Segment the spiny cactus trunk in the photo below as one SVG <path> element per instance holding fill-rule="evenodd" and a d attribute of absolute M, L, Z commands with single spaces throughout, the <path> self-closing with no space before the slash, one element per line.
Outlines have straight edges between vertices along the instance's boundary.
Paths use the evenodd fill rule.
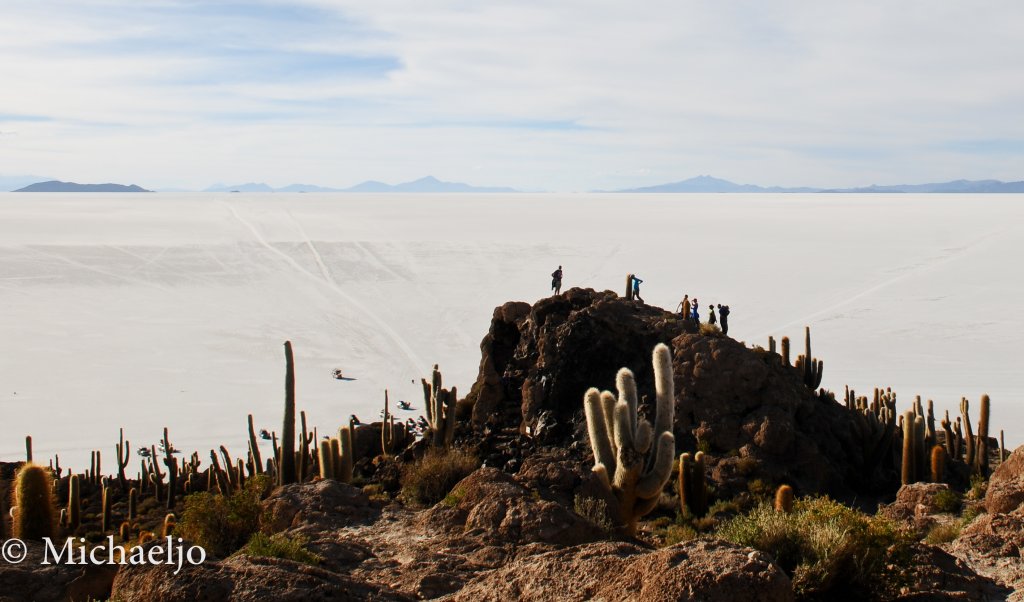
<path fill-rule="evenodd" d="M 35 464 L 26 463 L 16 473 L 14 485 L 14 504 L 15 510 L 12 522 L 14 538 L 25 540 L 39 540 L 55 537 L 58 513 L 54 505 L 52 486 L 52 479 L 48 470 Z"/>
<path fill-rule="evenodd" d="M 137 516 L 138 492 L 134 487 L 129 490 L 128 501 L 128 520 L 132 521 L 136 520 Z"/>
<path fill-rule="evenodd" d="M 936 445 L 932 448 L 930 460 L 930 470 L 931 482 L 936 483 L 940 483 L 944 481 L 946 457 L 946 449 L 941 445 Z"/>
<path fill-rule="evenodd" d="M 781 340 L 782 359 L 785 366 L 791 366 L 790 355 L 790 340 L 787 336 L 783 336 Z"/>
<path fill-rule="evenodd" d="M 976 472 L 986 478 L 989 476 L 989 435 L 990 397 L 986 394 L 981 396 L 978 424 L 978 443 L 976 447 Z"/>
<path fill-rule="evenodd" d="M 338 475 L 338 480 L 344 483 L 351 483 L 353 474 L 354 458 L 354 449 L 352 431 L 351 426 L 344 426 L 339 429 L 339 446 L 340 464 L 337 471 Z"/>
<path fill-rule="evenodd" d="M 777 512 L 782 512 L 789 514 L 793 512 L 794 498 L 794 493 L 792 487 L 784 484 L 779 487 L 776 492 L 774 504 L 774 507 Z"/>
<path fill-rule="evenodd" d="M 968 467 L 973 467 L 975 462 L 975 455 L 976 451 L 975 444 L 975 439 L 969 415 L 969 402 L 966 398 L 962 398 L 960 408 L 963 421 L 964 432 L 965 456 L 964 460 Z"/>
<path fill-rule="evenodd" d="M 67 520 L 70 533 L 74 535 L 81 523 L 81 487 L 79 475 L 74 474 L 69 477 L 69 491 L 67 513 Z"/>
<path fill-rule="evenodd" d="M 903 436 L 901 470 L 901 481 L 904 486 L 915 482 L 915 458 L 914 443 L 916 438 L 915 433 L 915 417 L 914 412 L 907 410 L 903 416 Z"/>
<path fill-rule="evenodd" d="M 325 439 L 319 442 L 319 451 L 318 456 L 320 475 L 322 479 L 334 479 L 334 469 L 332 445 L 331 440 Z"/>
<path fill-rule="evenodd" d="M 105 534 L 112 530 L 113 525 L 112 520 L 112 511 L 113 497 L 111 488 L 105 487 L 102 492 L 102 510 L 101 531 Z"/>
<path fill-rule="evenodd" d="M 253 464 L 253 468 L 256 474 L 262 474 L 263 470 L 262 457 L 259 448 L 254 426 L 252 414 L 248 414 L 248 428 L 250 453 L 252 456 Z"/>
<path fill-rule="evenodd" d="M 279 461 L 279 485 L 291 484 L 296 482 L 295 452 L 295 384 L 294 361 L 291 341 L 286 341 L 284 345 L 286 361 L 285 394 L 285 405 L 281 439 L 281 449 Z"/>

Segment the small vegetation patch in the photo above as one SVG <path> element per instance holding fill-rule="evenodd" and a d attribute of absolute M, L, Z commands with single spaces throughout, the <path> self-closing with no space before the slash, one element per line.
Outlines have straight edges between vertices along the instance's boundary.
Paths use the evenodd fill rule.
<path fill-rule="evenodd" d="M 937 545 L 950 542 L 957 538 L 962 530 L 963 524 L 961 521 L 953 521 L 935 525 L 930 529 L 925 538 L 926 543 L 933 545 Z"/>
<path fill-rule="evenodd" d="M 723 525 L 717 534 L 724 539 L 755 548 L 771 555 L 779 566 L 790 575 L 798 599 L 824 599 L 857 596 L 867 599 L 886 599 L 896 594 L 906 578 L 899 567 L 906 566 L 914 538 L 910 531 L 886 519 L 866 515 L 822 496 L 798 500 L 791 514 L 776 512 L 769 504 L 762 504 L 747 514 L 738 516 Z"/>
<path fill-rule="evenodd" d="M 281 533 L 269 535 L 257 532 L 251 538 L 245 546 L 235 553 L 253 556 L 268 557 L 286 559 L 310 565 L 316 565 L 323 561 L 322 557 L 310 551 L 306 547 L 308 540 L 301 537 L 289 537 Z"/>
<path fill-rule="evenodd" d="M 220 557 L 226 557 L 246 544 L 259 527 L 260 505 L 270 486 L 270 478 L 265 475 L 258 475 L 247 480 L 243 489 L 226 496 L 204 492 L 195 493 L 186 497 L 184 501 L 184 510 L 175 528 L 175 534 L 203 547 L 208 553 Z"/>
<path fill-rule="evenodd" d="M 715 324 L 701 323 L 699 327 L 699 331 L 701 335 L 708 336 L 721 336 L 721 329 Z"/>
<path fill-rule="evenodd" d="M 427 506 L 435 504 L 443 500 L 457 483 L 477 469 L 480 463 L 477 457 L 467 451 L 459 449 L 432 449 L 414 463 L 403 467 L 401 475 L 402 496 L 405 501 L 416 505 Z"/>
<path fill-rule="evenodd" d="M 591 497 L 585 497 L 577 494 L 574 499 L 574 510 L 576 514 L 593 524 L 597 526 L 607 535 L 613 531 L 613 525 L 611 520 L 608 515 L 606 501 Z"/>
<path fill-rule="evenodd" d="M 942 512 L 947 513 L 954 513 L 960 510 L 962 502 L 961 495 L 951 489 L 945 489 L 940 491 L 933 497 L 933 501 L 938 509 Z"/>

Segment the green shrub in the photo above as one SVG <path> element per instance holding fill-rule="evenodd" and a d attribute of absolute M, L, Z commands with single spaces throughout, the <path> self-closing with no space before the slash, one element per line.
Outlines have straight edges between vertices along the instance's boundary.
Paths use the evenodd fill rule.
<path fill-rule="evenodd" d="M 429 506 L 443 500 L 457 483 L 477 469 L 481 462 L 471 453 L 458 449 L 431 449 L 419 460 L 402 468 L 401 476 L 402 496 L 407 502 L 418 505 Z"/>
<path fill-rule="evenodd" d="M 454 507 L 458 505 L 465 496 L 465 492 L 460 488 L 457 488 L 452 490 L 449 494 L 445 496 L 441 503 L 449 507 Z"/>
<path fill-rule="evenodd" d="M 323 561 L 322 557 L 310 551 L 305 546 L 309 541 L 302 537 L 289 537 L 281 533 L 268 536 L 258 531 L 250 539 L 247 544 L 235 553 L 253 556 L 279 558 L 291 560 L 310 565 L 316 565 Z"/>
<path fill-rule="evenodd" d="M 963 508 L 961 515 L 962 524 L 965 526 L 969 524 L 978 516 L 984 513 L 983 507 L 979 504 L 974 504 Z"/>
<path fill-rule="evenodd" d="M 221 557 L 226 557 L 246 544 L 259 527 L 260 505 L 270 486 L 270 478 L 266 475 L 258 475 L 247 480 L 244 489 L 233 492 L 230 496 L 201 492 L 187 496 L 184 501 L 184 509 L 175 529 L 175 534 L 203 547 L 210 554 Z"/>
<path fill-rule="evenodd" d="M 762 504 L 747 514 L 738 516 L 724 524 L 717 532 L 724 539 L 755 548 L 773 556 L 776 563 L 791 577 L 797 597 L 802 599 L 857 596 L 872 599 L 889 597 L 897 592 L 904 579 L 898 567 L 906 565 L 913 536 L 908 530 L 880 517 L 871 517 L 823 497 L 798 499 L 791 514 L 776 512 L 769 504 Z"/>
<path fill-rule="evenodd" d="M 940 490 L 934 497 L 933 500 L 939 510 L 946 513 L 953 513 L 959 511 L 961 506 L 962 500 L 961 495 L 950 489 Z"/>
<path fill-rule="evenodd" d="M 935 525 L 930 529 L 925 538 L 926 543 L 933 545 L 938 545 L 943 543 L 947 543 L 956 539 L 959 535 L 963 526 L 962 521 L 952 521 L 945 523 Z"/>

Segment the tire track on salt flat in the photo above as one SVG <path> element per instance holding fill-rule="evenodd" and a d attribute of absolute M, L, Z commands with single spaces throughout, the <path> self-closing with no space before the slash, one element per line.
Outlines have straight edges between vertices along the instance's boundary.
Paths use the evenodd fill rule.
<path fill-rule="evenodd" d="M 869 296 L 893 284 L 918 274 L 925 273 L 945 264 L 960 258 L 964 255 L 996 240 L 1006 234 L 1006 229 L 983 234 L 965 245 L 943 254 L 934 260 L 926 258 L 921 262 L 907 266 L 899 266 L 901 273 L 870 286 L 838 302 L 794 320 L 788 322 L 774 329 L 755 336 L 755 340 L 763 339 L 768 336 L 798 324 L 807 324 L 812 320 L 835 311 L 865 297 Z"/>
<path fill-rule="evenodd" d="M 232 205 L 225 201 L 219 201 L 227 208 L 237 221 L 250 231 L 259 243 L 267 249 L 284 260 L 297 271 L 314 281 L 326 286 L 373 321 L 396 345 L 403 354 L 410 365 L 414 374 L 424 373 L 425 364 L 418 356 L 408 343 L 382 319 L 351 295 L 343 290 L 334 280 L 319 254 L 306 234 L 299 225 L 300 231 L 307 245 L 312 251 L 322 277 L 318 277 L 303 267 L 290 256 L 269 243 L 251 223 L 244 219 Z"/>

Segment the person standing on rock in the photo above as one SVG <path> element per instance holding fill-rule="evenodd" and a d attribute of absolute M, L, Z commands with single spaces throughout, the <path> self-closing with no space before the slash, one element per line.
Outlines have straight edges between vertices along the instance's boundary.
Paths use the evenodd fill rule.
<path fill-rule="evenodd" d="M 694 323 L 699 326 L 700 323 L 699 318 L 698 305 L 699 307 L 698 299 L 694 297 L 692 304 L 692 313 L 691 317 Z"/>
<path fill-rule="evenodd" d="M 713 304 L 709 304 L 709 313 L 708 324 L 712 325 L 716 324 L 716 318 L 715 309 Z"/>
<path fill-rule="evenodd" d="M 552 280 L 551 287 L 554 292 L 554 295 L 559 295 L 562 283 L 562 279 L 563 273 L 561 264 L 559 265 L 557 270 L 552 273 Z"/>
<path fill-rule="evenodd" d="M 644 304 L 644 301 L 640 295 L 640 285 L 643 281 L 639 278 L 633 274 L 633 282 L 632 286 L 633 290 L 633 298 Z"/>
<path fill-rule="evenodd" d="M 681 314 L 684 319 L 689 319 L 690 314 L 691 310 L 691 306 L 688 294 L 684 294 L 684 298 L 676 308 L 681 310 Z"/>
<path fill-rule="evenodd" d="M 726 335 L 728 334 L 728 318 L 730 311 L 728 305 L 724 306 L 720 304 L 718 306 L 722 332 Z"/>

